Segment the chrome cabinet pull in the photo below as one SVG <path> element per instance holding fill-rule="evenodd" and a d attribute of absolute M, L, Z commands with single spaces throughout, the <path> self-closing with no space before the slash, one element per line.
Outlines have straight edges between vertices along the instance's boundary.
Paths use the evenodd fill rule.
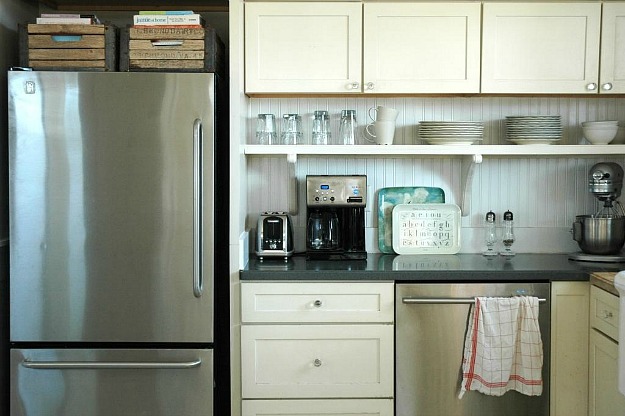
<path fill-rule="evenodd" d="M 356 90 L 360 88 L 360 84 L 357 82 L 353 82 L 348 84 L 347 85 L 347 89 Z"/>
<path fill-rule="evenodd" d="M 419 297 L 402 297 L 402 303 L 409 304 L 475 304 L 475 298 L 441 298 Z M 539 303 L 543 303 L 547 301 L 547 300 L 543 298 L 539 298 Z"/>
<path fill-rule="evenodd" d="M 313 302 L 313 305 L 318 308 L 322 306 L 323 304 L 323 302 L 322 301 L 318 299 Z"/>
<path fill-rule="evenodd" d="M 87 370 L 96 369 L 190 369 L 200 366 L 202 362 L 200 358 L 196 360 L 185 362 L 101 362 L 79 361 L 24 361 L 20 364 L 24 367 L 32 369 L 83 369 Z"/>
<path fill-rule="evenodd" d="M 612 83 L 606 83 L 602 85 L 602 89 L 607 91 L 612 90 L 613 86 Z"/>
<path fill-rule="evenodd" d="M 318 358 L 313 361 L 313 365 L 316 367 L 320 367 L 322 365 L 322 361 Z"/>
<path fill-rule="evenodd" d="M 365 85 L 365 89 L 369 90 L 373 90 L 375 88 L 375 84 L 373 82 L 369 82 Z"/>
<path fill-rule="evenodd" d="M 613 314 L 612 312 L 607 310 L 603 310 L 602 312 L 603 316 L 604 319 L 608 319 L 613 318 Z"/>
<path fill-rule="evenodd" d="M 595 83 L 588 83 L 586 87 L 588 91 L 593 91 L 597 89 L 597 84 Z"/>

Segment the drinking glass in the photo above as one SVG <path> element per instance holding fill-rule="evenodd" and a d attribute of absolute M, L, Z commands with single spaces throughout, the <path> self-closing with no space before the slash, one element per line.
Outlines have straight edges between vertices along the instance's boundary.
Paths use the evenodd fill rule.
<path fill-rule="evenodd" d="M 350 145 L 356 144 L 357 129 L 356 112 L 355 110 L 342 110 L 340 122 L 339 127 L 339 144 Z"/>
<path fill-rule="evenodd" d="M 302 144 L 302 137 L 303 139 L 301 119 L 298 114 L 284 114 L 282 120 L 281 139 L 281 143 L 287 145 L 291 145 Z"/>
<path fill-rule="evenodd" d="M 273 114 L 258 114 L 257 122 L 256 135 L 256 140 L 257 144 L 268 145 L 277 144 L 277 135 L 276 131 L 275 118 Z"/>
<path fill-rule="evenodd" d="M 330 127 L 329 116 L 327 111 L 315 111 L 314 116 L 312 128 L 312 144 L 317 145 L 325 145 L 329 144 L 331 134 L 330 131 Z"/>

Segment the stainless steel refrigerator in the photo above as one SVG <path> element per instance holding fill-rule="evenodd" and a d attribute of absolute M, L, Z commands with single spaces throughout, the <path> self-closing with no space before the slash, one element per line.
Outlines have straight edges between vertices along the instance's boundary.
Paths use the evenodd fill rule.
<path fill-rule="evenodd" d="M 8 71 L 9 135 L 11 415 L 213 415 L 215 286 L 216 275 L 227 268 L 227 213 L 223 209 L 227 184 L 227 155 L 219 154 L 219 146 L 227 150 L 227 137 L 219 137 L 217 125 L 216 75 L 206 73 L 58 72 Z"/>

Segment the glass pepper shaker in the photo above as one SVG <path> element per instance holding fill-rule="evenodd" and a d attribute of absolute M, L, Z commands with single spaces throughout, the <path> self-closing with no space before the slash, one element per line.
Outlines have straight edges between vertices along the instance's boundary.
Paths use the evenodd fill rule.
<path fill-rule="evenodd" d="M 485 240 L 486 250 L 482 252 L 483 255 L 488 257 L 495 256 L 498 254 L 494 249 L 495 245 L 497 241 L 496 230 L 496 217 L 494 212 L 490 211 L 486 215 L 484 224 Z"/>
<path fill-rule="evenodd" d="M 516 254 L 510 249 L 515 240 L 514 232 L 513 227 L 513 213 L 509 211 L 505 211 L 503 218 L 503 239 L 504 251 L 500 252 L 500 255 L 510 257 Z"/>

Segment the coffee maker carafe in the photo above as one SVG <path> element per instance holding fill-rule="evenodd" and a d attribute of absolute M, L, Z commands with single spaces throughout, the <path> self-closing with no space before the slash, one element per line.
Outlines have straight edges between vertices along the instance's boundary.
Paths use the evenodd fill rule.
<path fill-rule="evenodd" d="M 306 180 L 307 210 L 306 245 L 307 259 L 345 260 L 366 259 L 367 255 L 365 249 L 365 233 L 366 179 L 366 175 L 344 176 L 316 175 L 307 175 Z"/>

